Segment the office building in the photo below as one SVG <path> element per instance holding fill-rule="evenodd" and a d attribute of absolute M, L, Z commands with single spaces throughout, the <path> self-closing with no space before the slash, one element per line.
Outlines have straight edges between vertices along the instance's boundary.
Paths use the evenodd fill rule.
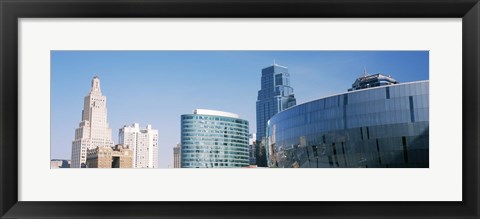
<path fill-rule="evenodd" d="M 157 168 L 158 158 L 158 130 L 152 129 L 152 125 L 147 125 L 145 129 L 141 129 L 139 123 L 135 123 L 130 126 L 126 126 L 122 127 L 119 131 L 119 143 L 131 149 L 133 153 L 132 158 L 132 162 L 133 168 Z"/>
<path fill-rule="evenodd" d="M 293 89 L 290 85 L 290 76 L 287 67 L 279 65 L 274 62 L 272 66 L 262 69 L 261 88 L 258 92 L 258 95 L 256 105 L 256 125 L 257 129 L 256 136 L 256 159 L 257 165 L 263 167 L 267 166 L 265 152 L 265 133 L 268 120 L 274 115 L 286 109 L 295 105 L 296 101 Z"/>
<path fill-rule="evenodd" d="M 250 165 L 256 165 L 256 135 L 257 134 L 253 133 L 249 135 L 249 159 Z"/>
<path fill-rule="evenodd" d="M 181 168 L 220 168 L 243 167 L 249 165 L 249 151 L 248 147 L 249 139 L 249 125 L 248 121 L 239 118 L 238 114 L 212 110 L 197 109 L 191 114 L 181 115 Z"/>
<path fill-rule="evenodd" d="M 120 145 L 116 145 L 113 147 L 97 147 L 93 149 L 87 149 L 87 156 L 86 167 L 89 168 L 132 168 L 132 151 L 128 147 Z"/>
<path fill-rule="evenodd" d="M 70 160 L 53 159 L 52 159 L 50 163 L 50 167 L 51 169 L 62 168 L 70 168 Z"/>
<path fill-rule="evenodd" d="M 350 92 L 343 93 L 323 98 L 295 106 L 277 114 L 269 120 L 267 141 L 268 149 L 268 161 L 270 167 L 291 168 L 297 167 L 306 168 L 355 168 L 359 167 L 370 168 L 429 168 L 429 81 L 420 81 L 405 83 L 394 82 L 372 86 L 355 87 L 360 83 L 354 83 Z M 382 80 L 384 76 L 377 74 L 370 81 Z"/>
<path fill-rule="evenodd" d="M 176 168 L 181 168 L 181 149 L 180 144 L 177 144 L 173 149 L 174 163 L 173 167 Z"/>
<path fill-rule="evenodd" d="M 98 147 L 112 147 L 114 144 L 112 140 L 112 133 L 107 120 L 107 116 L 106 97 L 102 95 L 100 85 L 100 79 L 96 76 L 92 79 L 90 92 L 84 99 L 84 107 L 82 111 L 82 118 L 78 128 L 75 131 L 75 139 L 72 143 L 72 147 L 71 168 L 78 168 L 85 167 L 87 149 L 92 149 Z"/>

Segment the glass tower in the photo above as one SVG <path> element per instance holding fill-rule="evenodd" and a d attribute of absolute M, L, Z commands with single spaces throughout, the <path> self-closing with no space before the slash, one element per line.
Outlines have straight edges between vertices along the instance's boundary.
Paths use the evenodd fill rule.
<path fill-rule="evenodd" d="M 186 114 L 181 116 L 181 168 L 219 168 L 244 167 L 249 166 L 249 125 L 248 121 L 241 119 L 236 114 L 219 111 L 196 109 L 193 114 Z"/>
<path fill-rule="evenodd" d="M 274 115 L 292 106 L 296 105 L 296 101 L 293 89 L 290 85 L 290 74 L 289 76 L 288 68 L 274 63 L 272 66 L 262 69 L 261 88 L 258 92 L 258 95 L 256 105 L 256 125 L 257 129 L 256 138 L 256 157 L 257 165 L 263 167 L 267 166 L 265 153 L 264 140 L 266 134 L 267 121 Z"/>

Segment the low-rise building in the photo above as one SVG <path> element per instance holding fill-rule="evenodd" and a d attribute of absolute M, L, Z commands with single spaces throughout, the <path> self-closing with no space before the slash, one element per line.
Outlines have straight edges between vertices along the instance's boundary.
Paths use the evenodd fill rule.
<path fill-rule="evenodd" d="M 51 167 L 50 167 L 51 169 L 62 168 L 70 168 L 70 160 L 54 159 L 52 159 L 50 163 Z"/>

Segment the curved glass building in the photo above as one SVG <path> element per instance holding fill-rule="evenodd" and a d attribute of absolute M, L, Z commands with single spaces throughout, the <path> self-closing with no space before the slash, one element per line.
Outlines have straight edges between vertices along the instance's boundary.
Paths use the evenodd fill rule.
<path fill-rule="evenodd" d="M 416 82 L 368 86 L 348 92 L 320 99 L 295 106 L 277 114 L 270 119 L 267 126 L 267 151 L 269 167 L 292 168 L 298 167 L 307 168 L 334 168 L 341 167 L 354 168 L 358 167 L 379 168 L 387 167 L 396 168 L 412 167 L 417 168 L 429 168 L 429 81 L 418 81 Z"/>
<path fill-rule="evenodd" d="M 181 115 L 181 168 L 225 168 L 249 166 L 249 125 L 248 121 L 241 119 L 236 114 L 219 111 L 198 109 L 192 114 Z"/>

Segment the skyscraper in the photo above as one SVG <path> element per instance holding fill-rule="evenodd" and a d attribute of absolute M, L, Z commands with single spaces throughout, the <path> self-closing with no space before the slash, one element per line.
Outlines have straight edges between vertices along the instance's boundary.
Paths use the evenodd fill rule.
<path fill-rule="evenodd" d="M 121 144 L 132 149 L 133 154 L 132 158 L 132 162 L 133 168 L 157 168 L 158 154 L 158 130 L 152 129 L 152 125 L 147 125 L 145 129 L 140 129 L 138 122 L 130 126 L 125 126 L 119 130 L 119 144 Z"/>
<path fill-rule="evenodd" d="M 72 149 L 71 168 L 80 168 L 86 165 L 87 154 L 87 149 L 92 149 L 98 147 L 110 147 L 114 146 L 112 139 L 112 132 L 108 124 L 107 118 L 106 97 L 102 95 L 100 85 L 100 80 L 96 75 L 92 80 L 91 85 L 91 89 L 88 95 L 84 99 L 84 108 L 82 111 L 82 119 L 78 127 L 75 131 L 75 139 L 72 143 Z"/>
<path fill-rule="evenodd" d="M 256 105 L 256 124 L 257 128 L 256 137 L 256 161 L 258 166 L 262 167 L 266 167 L 267 165 L 265 153 L 264 139 L 266 134 L 267 121 L 274 115 L 292 106 L 296 105 L 296 101 L 293 89 L 290 85 L 290 76 L 287 67 L 274 63 L 272 66 L 262 69 L 261 85 L 261 89 L 259 90 Z"/>
<path fill-rule="evenodd" d="M 181 149 L 180 144 L 177 144 L 173 149 L 174 160 L 174 164 L 173 167 L 176 168 L 181 168 Z"/>
<path fill-rule="evenodd" d="M 249 151 L 248 147 L 249 139 L 249 125 L 248 121 L 239 118 L 237 114 L 219 111 L 211 110 L 196 109 L 192 114 L 186 114 L 181 116 L 181 168 L 221 168 L 242 167 L 249 166 Z"/>

